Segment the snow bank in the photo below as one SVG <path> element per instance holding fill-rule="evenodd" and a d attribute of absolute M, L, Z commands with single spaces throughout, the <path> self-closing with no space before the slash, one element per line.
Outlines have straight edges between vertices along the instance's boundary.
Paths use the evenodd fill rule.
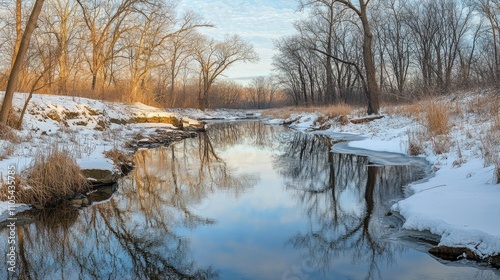
<path fill-rule="evenodd" d="M 494 118 L 484 119 L 466 109 L 462 109 L 460 113 L 453 115 L 450 120 L 451 131 L 449 135 L 449 151 L 441 154 L 434 154 L 431 142 L 424 143 L 424 155 L 427 161 L 431 163 L 435 171 L 429 179 L 422 182 L 414 183 L 407 187 L 410 196 L 394 205 L 391 210 L 398 212 L 405 220 L 403 228 L 410 231 L 428 231 L 441 237 L 439 245 L 469 248 L 479 256 L 484 257 L 500 254 L 500 220 L 497 215 L 500 211 L 500 184 L 494 184 L 493 166 L 484 166 L 480 146 L 486 130 L 491 126 Z M 342 125 L 332 120 L 330 129 L 316 131 L 321 127 L 314 122 L 321 114 L 305 113 L 291 116 L 288 120 L 272 120 L 268 123 L 281 123 L 292 122 L 291 127 L 301 130 L 324 134 L 336 139 L 348 140 L 351 142 L 334 145 L 333 150 L 339 152 L 349 152 L 370 156 L 372 152 L 408 153 L 408 131 L 421 129 L 423 124 L 411 117 L 395 114 L 387 115 L 381 119 L 366 123 Z M 450 108 L 467 106 L 471 94 L 448 97 L 447 103 L 455 102 Z M 348 136 L 340 136 L 347 132 Z"/>
<path fill-rule="evenodd" d="M 235 120 L 252 119 L 257 118 L 261 116 L 260 112 L 256 110 L 244 110 L 246 111 L 231 109 L 224 109 L 206 110 L 204 111 L 199 109 L 187 108 L 175 108 L 170 110 L 180 115 L 186 116 L 193 119 L 200 120 L 208 120 L 206 121 L 215 120 L 223 120 L 228 121 Z"/>
<path fill-rule="evenodd" d="M 3 182 L 7 182 L 7 173 L 10 166 L 14 166 L 17 174 L 24 172 L 31 165 L 34 158 L 38 155 L 56 147 L 68 151 L 82 169 L 100 169 L 116 171 L 112 160 L 105 157 L 104 153 L 113 149 L 123 150 L 127 142 L 138 137 L 144 137 L 158 130 L 166 131 L 177 130 L 179 125 L 198 127 L 202 125 L 198 120 L 184 117 L 178 113 L 172 112 L 138 103 L 115 103 L 77 97 L 34 94 L 28 105 L 23 122 L 23 129 L 15 132 L 20 140 L 18 144 L 4 140 L 0 140 L 0 177 Z M 16 93 L 12 103 L 19 114 L 28 97 L 26 93 Z M 6 219 L 7 202 L 0 202 L 0 221 Z M 4 93 L 0 91 L 0 101 Z M 164 123 L 170 119 L 171 123 Z"/>

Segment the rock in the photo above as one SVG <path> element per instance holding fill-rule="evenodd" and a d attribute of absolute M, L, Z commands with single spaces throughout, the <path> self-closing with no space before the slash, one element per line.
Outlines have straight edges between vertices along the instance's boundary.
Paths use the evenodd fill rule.
<path fill-rule="evenodd" d="M 468 248 L 462 247 L 457 247 L 440 246 L 436 247 L 432 247 L 428 252 L 437 257 L 445 260 L 454 261 L 462 259 L 465 259 L 480 262 L 485 262 L 495 268 L 500 269 L 500 255 L 492 256 L 485 258 L 480 257 Z"/>
<path fill-rule="evenodd" d="M 116 190 L 117 189 L 117 185 L 115 183 L 115 185 L 103 187 L 96 190 L 88 194 L 89 203 L 90 202 L 97 202 L 106 200 L 110 198 Z"/>
<path fill-rule="evenodd" d="M 496 255 L 498 256 L 493 256 L 488 258 L 488 263 L 495 268 L 500 269 L 500 255 Z"/>
<path fill-rule="evenodd" d="M 117 181 L 119 177 L 119 174 L 110 170 L 98 169 L 84 169 L 83 168 L 82 173 L 86 178 L 90 179 L 91 183 L 96 184 L 103 184 L 112 183 Z"/>
<path fill-rule="evenodd" d="M 183 128 L 183 124 L 182 119 L 180 119 L 175 116 L 163 116 L 160 115 L 156 116 L 138 116 L 128 119 L 120 119 L 110 118 L 110 123 L 121 124 L 142 123 L 166 123 L 171 124 L 176 127 L 180 129 Z"/>
<path fill-rule="evenodd" d="M 470 249 L 462 247 L 437 246 L 437 247 L 430 248 L 429 253 L 435 256 L 444 260 L 455 261 L 466 258 L 466 259 L 475 260 L 477 259 L 477 257 Z"/>
<path fill-rule="evenodd" d="M 69 200 L 69 204 L 73 207 L 78 208 L 89 206 L 91 203 L 91 202 L 88 197 L 82 194 L 77 194 L 75 197 Z"/>
<path fill-rule="evenodd" d="M 85 207 L 90 205 L 90 202 L 88 198 L 86 196 L 83 200 L 82 198 L 82 207 Z"/>

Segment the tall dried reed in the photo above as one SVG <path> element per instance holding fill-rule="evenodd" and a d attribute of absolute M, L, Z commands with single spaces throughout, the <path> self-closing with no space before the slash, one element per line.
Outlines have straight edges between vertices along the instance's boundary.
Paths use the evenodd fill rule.
<path fill-rule="evenodd" d="M 22 187 L 18 190 L 18 198 L 19 202 L 33 204 L 38 204 L 44 206 L 51 205 L 61 200 L 89 190 L 90 187 L 87 181 L 81 173 L 81 171 L 75 160 L 69 156 L 69 152 L 60 150 L 56 147 L 46 153 L 41 153 L 35 158 L 33 163 L 29 170 L 29 174 L 26 182 L 26 186 Z"/>
<path fill-rule="evenodd" d="M 426 111 L 426 124 L 429 134 L 433 136 L 440 135 L 445 135 L 449 133 L 449 117 L 447 109 L 445 105 L 438 103 L 428 103 Z"/>

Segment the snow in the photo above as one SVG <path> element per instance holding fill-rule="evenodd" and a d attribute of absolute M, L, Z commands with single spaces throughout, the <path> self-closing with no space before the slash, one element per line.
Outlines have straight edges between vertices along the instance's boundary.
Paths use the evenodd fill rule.
<path fill-rule="evenodd" d="M 403 229 L 409 234 L 414 231 L 427 232 L 440 236 L 439 244 L 454 247 L 467 247 L 482 257 L 500 254 L 500 220 L 497 215 L 500 211 L 500 185 L 494 182 L 494 166 L 486 166 L 482 155 L 481 144 L 487 131 L 494 123 L 494 116 L 481 116 L 467 109 L 471 101 L 481 99 L 478 93 L 465 93 L 443 98 L 440 102 L 450 103 L 450 108 L 461 107 L 461 111 L 457 113 L 450 113 L 451 130 L 448 139 L 449 150 L 440 154 L 434 154 L 431 141 L 424 142 L 424 154 L 415 160 L 426 160 L 431 164 L 434 171 L 426 180 L 415 182 L 407 186 L 408 197 L 392 205 L 392 211 L 397 212 L 404 220 Z M 285 122 L 292 122 L 291 127 L 298 130 L 327 135 L 336 140 L 346 140 L 350 142 L 334 144 L 331 150 L 342 153 L 351 153 L 368 156 L 383 164 L 398 164 L 391 159 L 390 153 L 406 154 L 408 150 L 409 132 L 423 130 L 422 121 L 410 116 L 394 113 L 384 115 L 384 118 L 361 124 L 352 124 L 342 125 L 333 121 L 330 128 L 319 130 L 320 126 L 314 122 L 322 115 L 318 113 L 304 113 L 302 114 L 293 114 L 286 120 L 272 119 L 265 121 L 270 124 L 281 124 Z"/>
<path fill-rule="evenodd" d="M 419 230 L 428 230 L 434 234 L 442 236 L 440 244 L 449 246 L 468 247 L 480 255 L 486 256 L 500 254 L 500 224 L 498 215 L 500 196 L 500 185 L 495 185 L 490 182 L 493 167 L 484 167 L 481 159 L 472 159 L 458 168 L 450 168 L 444 167 L 437 171 L 435 175 L 426 182 L 412 185 L 412 189 L 415 193 L 406 199 L 395 204 L 392 209 L 398 212 L 406 218 L 403 228 Z"/>
<path fill-rule="evenodd" d="M 408 197 L 394 204 L 392 210 L 399 213 L 404 219 L 403 230 L 428 232 L 441 236 L 440 245 L 467 247 L 483 257 L 500 254 L 500 224 L 497 213 L 500 213 L 500 185 L 494 183 L 494 166 L 485 166 L 480 146 L 486 132 L 493 122 L 493 117 L 485 118 L 467 110 L 463 110 L 450 118 L 452 130 L 449 134 L 449 150 L 440 154 L 433 153 L 431 140 L 424 142 L 424 153 L 415 160 L 428 160 L 434 171 L 427 180 L 411 183 L 407 188 Z M 114 169 L 112 162 L 103 156 L 103 152 L 116 148 L 123 148 L 126 141 L 137 136 L 147 139 L 148 134 L 159 128 L 166 129 L 177 129 L 170 124 L 121 124 L 109 123 L 110 119 L 124 120 L 136 117 L 183 117 L 184 125 L 200 125 L 196 119 L 213 120 L 221 119 L 232 120 L 260 117 L 260 111 L 173 109 L 166 111 L 139 103 L 112 103 L 83 98 L 47 95 L 34 95 L 28 107 L 22 131 L 16 132 L 22 141 L 16 145 L 0 139 L 1 152 L 12 149 L 11 153 L 0 160 L 0 175 L 5 183 L 7 167 L 14 165 L 19 173 L 29 167 L 34 156 L 41 151 L 57 146 L 71 151 L 77 162 L 83 168 L 93 168 Z M 297 130 L 327 135 L 336 140 L 349 140 L 332 146 L 333 151 L 355 153 L 372 157 L 382 164 L 396 164 L 390 153 L 406 154 L 408 149 L 409 132 L 422 130 L 422 121 L 414 117 L 396 113 L 384 114 L 384 118 L 361 124 L 341 125 L 332 120 L 330 128 L 319 130 L 318 119 L 323 116 L 318 113 L 293 114 L 287 119 L 265 119 L 268 124 L 281 124 L 292 121 L 291 127 Z M 449 96 L 445 103 L 455 98 L 461 107 L 479 98 L 471 94 Z M 15 94 L 14 106 L 21 109 L 27 94 Z M 0 202 L 0 221 L 6 218 L 7 202 Z M 352 213 L 359 213 L 364 209 L 359 209 L 353 200 Z M 56 112 L 62 121 L 53 120 L 49 116 Z M 98 130 L 103 121 L 108 125 L 105 129 Z M 353 196 L 348 193 L 344 193 L 345 200 Z"/>
<path fill-rule="evenodd" d="M 103 169 L 112 171 L 116 169 L 111 159 L 105 157 L 104 152 L 114 149 L 123 150 L 126 142 L 140 135 L 145 138 L 159 128 L 166 131 L 178 129 L 171 124 L 163 123 L 141 123 L 119 124 L 113 122 L 123 122 L 137 118 L 172 117 L 182 118 L 184 126 L 199 126 L 200 122 L 194 119 L 185 117 L 175 112 L 170 112 L 140 103 L 114 103 L 78 97 L 34 94 L 28 105 L 23 122 L 23 129 L 15 132 L 20 140 L 15 143 L 0 139 L 0 182 L 6 183 L 9 167 L 14 165 L 16 174 L 20 174 L 30 167 L 35 157 L 41 153 L 45 153 L 55 148 L 68 151 L 82 169 Z M 13 105 L 19 113 L 29 95 L 24 93 L 16 93 L 13 100 Z M 0 221 L 7 219 L 7 202 L 0 202 Z M 27 208 L 17 204 L 17 211 Z M 0 101 L 4 93 L 0 91 Z"/>
<path fill-rule="evenodd" d="M 171 109 L 171 111 L 181 115 L 186 116 L 193 119 L 202 120 L 222 120 L 226 121 L 237 120 L 260 117 L 261 113 L 257 110 L 246 110 L 246 111 L 231 109 L 223 109 L 205 110 L 205 111 L 198 109 L 188 108 L 184 109 L 177 108 Z"/>

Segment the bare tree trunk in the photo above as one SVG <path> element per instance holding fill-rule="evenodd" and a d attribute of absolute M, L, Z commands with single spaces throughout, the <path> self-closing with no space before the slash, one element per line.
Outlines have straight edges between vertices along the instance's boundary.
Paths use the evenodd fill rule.
<path fill-rule="evenodd" d="M 14 65 L 15 59 L 17 55 L 22 38 L 22 0 L 16 0 L 16 40 L 13 54 L 11 63 L 11 67 Z"/>
<path fill-rule="evenodd" d="M 12 102 L 15 89 L 16 89 L 19 78 L 19 74 L 21 69 L 25 54 L 28 48 L 31 36 L 36 26 L 37 21 L 43 5 L 45 0 L 36 0 L 34 6 L 22 37 L 18 51 L 10 74 L 5 93 L 5 95 L 0 113 L 0 123 L 6 126 L 9 116 L 9 112 L 12 106 Z"/>
<path fill-rule="evenodd" d="M 364 60 L 367 85 L 368 93 L 367 91 L 368 105 L 367 114 L 378 114 L 379 108 L 379 90 L 378 85 L 376 79 L 376 71 L 375 64 L 373 59 L 372 46 L 372 41 L 373 37 L 367 15 L 366 10 L 366 4 L 360 1 L 361 11 L 361 15 L 360 15 L 364 31 L 363 46 L 363 60 Z"/>

